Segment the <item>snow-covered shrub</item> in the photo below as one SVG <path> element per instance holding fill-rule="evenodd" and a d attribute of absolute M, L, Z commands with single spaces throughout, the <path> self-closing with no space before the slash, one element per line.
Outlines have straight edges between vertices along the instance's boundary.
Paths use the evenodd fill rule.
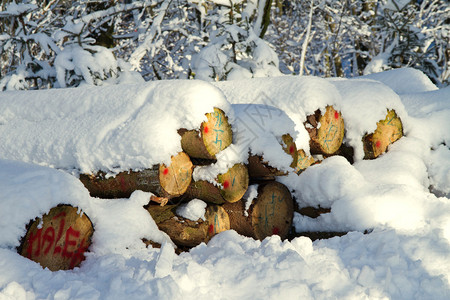
<path fill-rule="evenodd" d="M 0 28 L 1 32 L 0 37 L 0 91 L 8 89 L 27 89 L 31 87 L 44 86 L 51 82 L 51 77 L 54 77 L 55 73 L 49 62 L 49 59 L 61 50 L 55 43 L 50 36 L 50 31 L 47 24 L 55 20 L 47 10 L 39 8 L 36 4 L 25 1 L 19 5 L 13 1 L 5 5 L 4 10 L 0 11 Z"/>
<path fill-rule="evenodd" d="M 81 21 L 75 22 L 71 19 L 68 19 L 65 26 L 60 30 L 54 34 L 56 40 L 66 41 L 61 45 L 65 48 L 56 55 L 54 62 L 57 83 L 60 87 L 77 86 L 83 82 L 93 85 L 99 85 L 105 80 L 116 77 L 119 70 L 116 59 L 110 50 L 102 46 L 94 45 L 95 40 L 87 36 L 87 34 L 84 30 L 86 24 Z"/>
<path fill-rule="evenodd" d="M 262 39 L 268 24 L 264 22 L 265 13 L 270 13 L 270 7 L 271 1 L 267 0 L 259 1 L 253 0 L 245 1 L 214 1 L 215 5 L 210 5 L 202 16 L 205 27 L 206 38 L 209 42 L 200 52 L 194 55 L 191 66 L 193 76 L 198 79 L 209 80 L 220 80 L 277 75 L 280 74 L 278 57 L 274 50 Z"/>

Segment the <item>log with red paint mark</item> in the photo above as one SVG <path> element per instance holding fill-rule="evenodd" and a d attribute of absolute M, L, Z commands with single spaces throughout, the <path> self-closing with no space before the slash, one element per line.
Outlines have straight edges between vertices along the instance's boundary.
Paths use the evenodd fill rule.
<path fill-rule="evenodd" d="M 21 245 L 18 250 L 20 254 L 38 263 L 43 267 L 53 271 L 73 269 L 78 266 L 85 258 L 84 254 L 88 249 L 91 243 L 91 238 L 94 231 L 93 226 L 86 214 L 78 211 L 78 208 L 67 205 L 62 205 L 53 208 L 41 218 L 34 220 L 29 227 Z"/>
<path fill-rule="evenodd" d="M 166 233 L 177 246 L 188 247 L 193 247 L 198 245 L 203 242 L 207 242 L 215 235 L 226 230 L 230 230 L 230 224 L 228 215 L 222 207 L 217 205 L 208 205 L 205 212 L 205 220 L 201 219 L 194 221 L 184 218 L 176 214 L 177 205 L 168 205 L 164 206 L 154 205 L 150 205 L 146 207 L 160 230 Z M 153 244 L 149 241 L 146 241 L 147 244 Z"/>
<path fill-rule="evenodd" d="M 118 173 L 114 176 L 107 178 L 105 172 L 99 172 L 95 175 L 88 175 L 84 174 L 80 175 L 80 180 L 89 191 L 92 197 L 107 198 L 128 198 L 134 190 L 141 190 L 147 192 L 151 192 L 161 197 L 173 198 L 181 195 L 186 191 L 192 180 L 193 165 L 188 155 L 183 152 L 181 152 L 171 158 L 171 164 L 168 166 L 161 164 L 157 165 L 150 169 L 146 169 L 141 171 L 130 171 Z"/>
<path fill-rule="evenodd" d="M 217 182 L 219 186 L 205 180 L 193 181 L 187 190 L 183 197 L 187 199 L 192 199 L 196 198 L 209 203 L 222 204 L 228 202 L 235 202 L 241 199 L 247 190 L 248 189 L 249 181 L 248 171 L 246 166 L 242 164 L 236 164 L 225 173 L 217 175 Z"/>
<path fill-rule="evenodd" d="M 232 203 L 225 203 L 223 207 L 229 216 L 231 229 L 235 230 L 240 234 L 257 239 L 262 240 L 267 237 L 275 234 L 280 236 L 283 239 L 287 237 L 291 228 L 293 220 L 294 203 L 290 192 L 287 187 L 277 181 L 272 181 L 258 185 L 258 195 L 252 202 L 248 210 L 245 209 L 245 203 L 243 200 Z"/>
<path fill-rule="evenodd" d="M 373 133 L 367 134 L 362 138 L 365 156 L 363 157 L 366 159 L 373 159 L 377 157 L 383 153 L 387 151 L 388 146 L 399 139 L 403 136 L 403 128 L 401 120 L 397 115 L 394 110 L 388 110 L 387 114 L 385 119 L 377 122 L 377 128 Z"/>
<path fill-rule="evenodd" d="M 310 150 L 311 154 L 333 155 L 338 151 L 343 141 L 345 131 L 344 122 L 341 113 L 337 111 L 331 106 L 327 106 L 325 112 L 323 112 L 319 109 L 312 115 L 307 116 L 307 120 L 305 123 L 305 127 L 310 136 Z"/>
<path fill-rule="evenodd" d="M 181 136 L 181 144 L 183 151 L 193 158 L 208 159 L 216 159 L 216 154 L 228 147 L 232 142 L 232 133 L 231 126 L 228 121 L 228 118 L 222 110 L 218 108 L 214 108 L 214 111 L 206 114 L 207 120 L 202 123 L 199 130 L 189 130 L 181 129 L 178 131 Z"/>
<path fill-rule="evenodd" d="M 266 180 L 273 180 L 276 176 L 280 176 L 287 175 L 289 172 L 282 171 L 272 166 L 270 161 L 264 161 L 262 157 L 258 155 L 250 155 L 248 159 L 248 173 L 251 178 Z M 288 154 L 292 157 L 292 162 L 290 166 L 294 172 L 297 163 L 298 157 L 296 145 L 292 137 L 288 134 L 284 134 L 281 138 L 281 142 L 280 144 L 284 152 Z"/>

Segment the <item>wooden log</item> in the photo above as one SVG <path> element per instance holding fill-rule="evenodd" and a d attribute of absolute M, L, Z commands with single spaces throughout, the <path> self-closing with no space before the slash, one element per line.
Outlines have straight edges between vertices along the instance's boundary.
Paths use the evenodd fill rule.
<path fill-rule="evenodd" d="M 222 206 L 229 215 L 231 229 L 235 230 L 240 234 L 262 240 L 266 237 L 275 234 L 279 235 L 283 239 L 287 237 L 291 229 L 293 218 L 294 203 L 290 192 L 287 187 L 280 183 L 273 181 L 258 185 L 258 194 L 246 212 L 245 208 L 245 204 L 243 200 L 233 203 L 227 203 Z"/>
<path fill-rule="evenodd" d="M 399 139 L 403 136 L 403 129 L 401 119 L 399 118 L 394 110 L 388 110 L 387 114 L 385 119 L 377 122 L 377 128 L 373 133 L 365 135 L 363 138 L 363 145 L 365 154 L 364 159 L 373 159 L 377 157 L 383 153 L 387 151 L 388 146 Z"/>
<path fill-rule="evenodd" d="M 41 218 L 32 221 L 30 225 L 19 249 L 20 254 L 40 264 L 43 268 L 47 268 L 53 271 L 73 269 L 78 266 L 85 258 L 84 254 L 88 249 L 91 243 L 91 239 L 93 232 L 93 227 L 91 222 L 85 213 L 78 213 L 78 208 L 67 205 L 61 205 L 53 208 Z"/>
<path fill-rule="evenodd" d="M 266 180 L 274 180 L 275 176 L 283 176 L 288 174 L 289 172 L 282 171 L 276 168 L 271 166 L 270 162 L 264 161 L 262 157 L 258 155 L 250 155 L 248 159 L 248 173 L 251 178 Z M 288 134 L 284 134 L 281 138 L 282 142 L 281 145 L 284 152 L 292 156 L 292 162 L 290 166 L 291 168 L 295 169 L 298 160 L 297 149 L 296 145 L 292 137 Z"/>
<path fill-rule="evenodd" d="M 228 202 L 235 202 L 241 199 L 247 190 L 249 183 L 249 177 L 247 167 L 242 164 L 236 164 L 225 173 L 217 176 L 217 181 L 221 186 L 217 186 L 212 183 L 205 180 L 200 180 L 192 182 L 183 197 L 190 199 L 196 198 L 210 203 L 221 204 Z"/>
<path fill-rule="evenodd" d="M 297 151 L 298 157 L 297 164 L 295 168 L 295 172 L 298 174 L 302 173 L 305 170 L 310 166 L 316 163 L 317 163 L 313 156 L 307 156 L 303 149 L 301 149 Z"/>
<path fill-rule="evenodd" d="M 206 113 L 207 120 L 201 124 L 200 131 L 196 130 L 189 130 L 181 129 L 178 131 L 181 136 L 181 144 L 183 151 L 187 153 L 191 157 L 205 159 L 215 159 L 215 155 L 229 146 L 232 142 L 232 133 L 231 126 L 228 122 L 228 118 L 222 110 L 218 108 L 214 108 L 214 113 Z"/>
<path fill-rule="evenodd" d="M 205 216 L 205 220 L 200 219 L 196 221 L 189 220 L 177 215 L 176 214 L 177 205 L 170 205 L 164 206 L 150 205 L 146 207 L 160 230 L 168 234 L 174 243 L 178 246 L 194 247 L 203 242 L 208 242 L 214 235 L 226 230 L 230 230 L 230 224 L 228 215 L 224 209 L 217 205 L 211 205 L 206 208 Z"/>
<path fill-rule="evenodd" d="M 116 176 L 107 178 L 105 172 L 99 172 L 95 175 L 80 174 L 80 180 L 89 191 L 92 197 L 107 198 L 126 198 L 130 197 L 131 193 L 136 190 L 141 190 L 147 192 L 151 192 L 161 197 L 173 198 L 182 195 L 187 189 L 192 179 L 193 165 L 188 155 L 182 151 L 171 158 L 171 164 L 167 166 L 163 164 L 157 165 L 152 168 L 139 171 L 120 172 Z"/>
<path fill-rule="evenodd" d="M 307 116 L 307 120 L 305 123 L 305 127 L 310 136 L 310 150 L 311 154 L 333 155 L 339 149 L 343 141 L 345 131 L 344 122 L 340 112 L 336 111 L 332 106 L 327 106 L 324 114 L 319 109 L 312 115 Z"/>

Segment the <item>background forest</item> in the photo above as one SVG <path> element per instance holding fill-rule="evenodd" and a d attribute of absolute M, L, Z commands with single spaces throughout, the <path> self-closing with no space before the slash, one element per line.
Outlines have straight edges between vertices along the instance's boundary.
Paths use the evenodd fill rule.
<path fill-rule="evenodd" d="M 412 67 L 422 70 L 439 88 L 448 85 L 450 80 L 450 8 L 448 0 L 425 0 L 421 1 L 389 0 L 215 0 L 77 1 L 55 0 L 20 1 L 2 0 L 0 10 L 0 90 L 36 89 L 78 86 L 83 83 L 99 85 L 141 80 L 180 79 L 227 80 L 285 74 L 312 75 L 323 77 L 351 77 L 401 67 Z"/>

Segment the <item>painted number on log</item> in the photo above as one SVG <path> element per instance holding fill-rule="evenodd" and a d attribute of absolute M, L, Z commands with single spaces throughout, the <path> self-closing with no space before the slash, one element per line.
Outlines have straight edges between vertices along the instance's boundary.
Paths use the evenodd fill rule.
<path fill-rule="evenodd" d="M 216 135 L 215 141 L 213 142 L 217 145 L 218 144 L 220 144 L 219 149 L 222 150 L 222 141 L 220 137 L 218 136 L 223 133 L 224 133 L 224 130 L 220 128 L 223 126 L 222 115 L 217 111 L 218 110 L 214 111 L 214 116 L 216 119 L 216 121 L 214 125 L 214 129 L 213 129 Z"/>
<path fill-rule="evenodd" d="M 264 207 L 264 210 L 261 210 L 260 214 L 257 216 L 258 222 L 255 226 L 260 226 L 262 222 L 264 231 L 269 232 L 273 232 L 271 233 L 276 234 L 280 231 L 279 230 L 276 226 L 275 228 L 273 223 L 277 206 L 284 201 L 284 198 L 276 193 L 277 192 L 273 192 L 271 197 L 271 201 L 266 203 Z"/>

